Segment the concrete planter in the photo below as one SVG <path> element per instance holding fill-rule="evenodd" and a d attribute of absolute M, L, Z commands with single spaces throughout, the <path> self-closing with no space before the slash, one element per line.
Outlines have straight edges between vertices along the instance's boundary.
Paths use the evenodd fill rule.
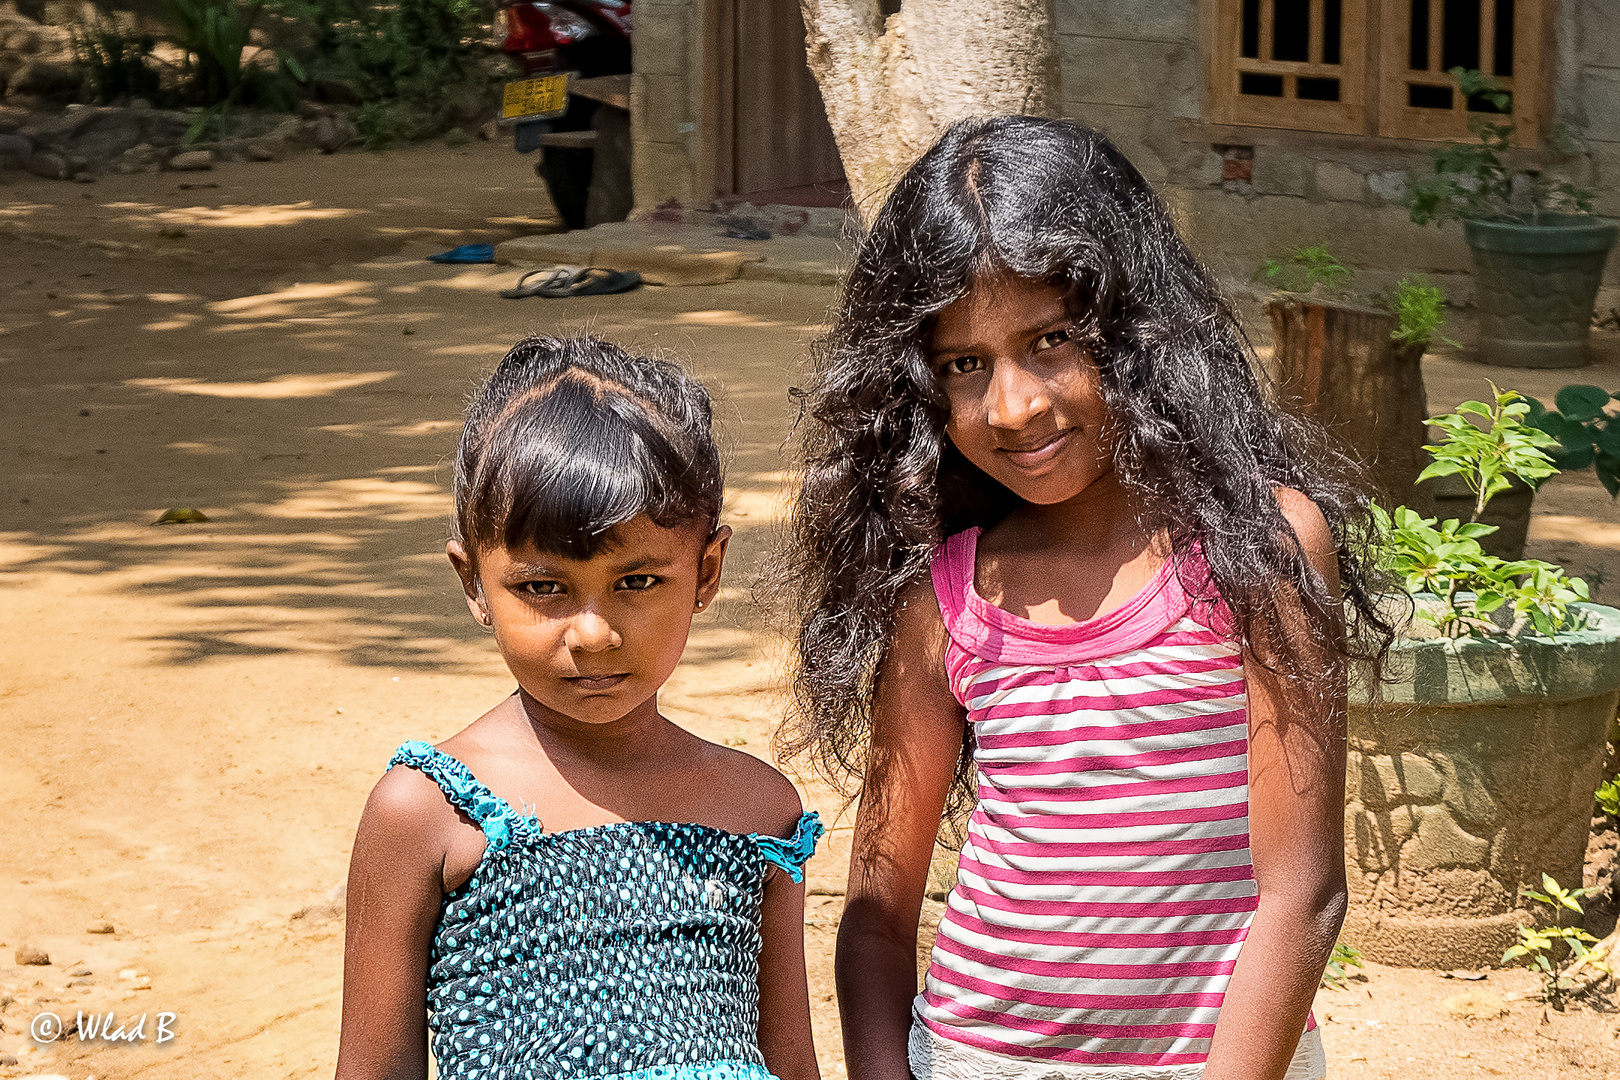
<path fill-rule="evenodd" d="M 1495 966 L 1516 936 L 1515 925 L 1532 918 L 1521 909 L 1520 886 L 1538 884 L 1544 871 L 1569 887 L 1580 883 L 1596 784 L 1601 778 L 1608 727 L 1620 697 L 1620 610 L 1584 604 L 1590 627 L 1549 640 L 1400 640 L 1392 651 L 1387 676 L 1400 680 L 1352 696 L 1349 718 L 1349 767 L 1346 798 L 1346 842 L 1351 904 L 1343 935 L 1371 960 L 1394 965 L 1447 968 Z"/>
<path fill-rule="evenodd" d="M 1591 216 L 1548 214 L 1536 225 L 1484 220 L 1464 221 L 1465 238 L 1472 251 L 1480 336 L 1477 356 L 1484 363 L 1523 368 L 1566 368 L 1586 365 L 1589 330 L 1605 260 L 1620 231 L 1620 222 Z"/>

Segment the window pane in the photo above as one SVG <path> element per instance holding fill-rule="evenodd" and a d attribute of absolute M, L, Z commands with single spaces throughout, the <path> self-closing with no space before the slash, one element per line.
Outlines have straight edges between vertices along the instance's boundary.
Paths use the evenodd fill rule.
<path fill-rule="evenodd" d="M 1260 19 L 1260 0 L 1243 0 L 1242 11 L 1242 24 L 1240 53 L 1244 58 L 1259 59 Z"/>
<path fill-rule="evenodd" d="M 1510 113 L 1512 109 L 1511 94 L 1509 94 L 1509 104 L 1504 108 L 1500 108 L 1493 102 L 1481 95 L 1475 95 L 1469 98 L 1466 105 L 1467 111 L 1474 113 L 1503 114 Z"/>
<path fill-rule="evenodd" d="M 1341 63 L 1341 38 L 1342 0 L 1324 0 L 1323 54 L 1322 63 L 1337 65 Z"/>
<path fill-rule="evenodd" d="M 1455 67 L 1477 70 L 1480 66 L 1480 35 L 1481 23 L 1480 0 L 1444 0 L 1442 56 L 1441 69 L 1447 71 Z"/>
<path fill-rule="evenodd" d="M 1273 97 L 1283 97 L 1283 76 L 1244 72 L 1240 74 L 1240 94 Z"/>
<path fill-rule="evenodd" d="M 1432 86 L 1409 84 L 1409 105 L 1414 108 L 1420 108 L 1450 110 L 1452 108 L 1453 92 L 1451 87 Z"/>
<path fill-rule="evenodd" d="M 1505 78 L 1513 75 L 1514 11 L 1514 0 L 1496 0 L 1494 74 Z"/>
<path fill-rule="evenodd" d="M 1424 71 L 1429 70 L 1428 54 L 1429 50 L 1429 0 L 1411 0 L 1409 69 Z"/>
<path fill-rule="evenodd" d="M 1311 78 L 1301 77 L 1296 80 L 1297 86 L 1297 97 L 1301 99 L 1323 101 L 1340 101 L 1340 80 L 1333 78 Z"/>
<path fill-rule="evenodd" d="M 1310 0 L 1273 0 L 1273 40 L 1272 59 L 1280 61 L 1308 61 Z"/>

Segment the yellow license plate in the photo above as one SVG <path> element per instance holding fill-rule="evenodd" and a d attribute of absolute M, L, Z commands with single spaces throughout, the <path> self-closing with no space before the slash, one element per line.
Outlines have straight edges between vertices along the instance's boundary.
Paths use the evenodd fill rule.
<path fill-rule="evenodd" d="M 542 118 L 558 116 L 566 110 L 567 100 L 568 74 L 534 78 L 506 83 L 503 90 L 502 119 L 535 117 Z"/>

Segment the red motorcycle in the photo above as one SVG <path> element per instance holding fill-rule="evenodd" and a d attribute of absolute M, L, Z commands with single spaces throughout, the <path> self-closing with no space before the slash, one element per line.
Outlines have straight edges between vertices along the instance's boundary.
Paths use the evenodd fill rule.
<path fill-rule="evenodd" d="M 504 85 L 500 123 L 513 129 L 514 146 L 520 153 L 541 152 L 536 172 L 546 183 L 558 212 L 571 229 L 600 221 L 620 219 L 629 211 L 628 87 L 631 64 L 632 0 L 523 0 L 505 4 L 496 15 L 495 30 L 502 51 L 516 60 L 524 77 Z"/>

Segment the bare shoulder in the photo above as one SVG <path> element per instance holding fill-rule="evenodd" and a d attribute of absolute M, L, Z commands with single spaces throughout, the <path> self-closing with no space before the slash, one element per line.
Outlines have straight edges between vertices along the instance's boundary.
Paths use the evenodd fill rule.
<path fill-rule="evenodd" d="M 1319 507 L 1305 494 L 1295 489 L 1278 486 L 1275 490 L 1278 507 L 1297 538 L 1305 555 L 1319 573 L 1330 580 L 1336 579 L 1338 544 L 1326 519 Z"/>
<path fill-rule="evenodd" d="M 925 661 L 926 666 L 917 671 L 933 671 L 944 681 L 943 660 L 949 638 L 937 596 L 930 578 L 925 576 L 908 584 L 898 594 L 890 659 L 898 660 L 903 664 L 907 658 Z"/>
<path fill-rule="evenodd" d="M 791 781 L 771 764 L 743 751 L 710 743 L 708 771 L 723 790 L 729 791 L 739 822 L 731 831 L 757 832 L 763 835 L 791 837 L 803 809 L 801 797 Z"/>
<path fill-rule="evenodd" d="M 421 838 L 455 826 L 459 817 L 437 783 L 419 770 L 403 765 L 395 765 L 377 782 L 368 798 L 361 820 L 361 828 L 376 834 L 409 836 L 419 842 Z"/>

